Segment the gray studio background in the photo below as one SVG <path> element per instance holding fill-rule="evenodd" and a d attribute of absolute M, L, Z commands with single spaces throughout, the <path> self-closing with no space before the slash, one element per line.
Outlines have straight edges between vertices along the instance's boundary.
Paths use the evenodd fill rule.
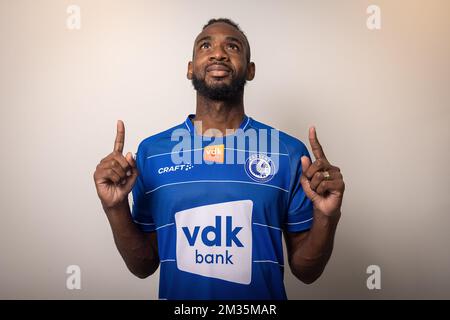
<path fill-rule="evenodd" d="M 0 299 L 115 299 L 120 298 L 157 299 L 159 273 L 142 281 L 128 272 L 114 245 L 110 228 L 96 195 L 92 174 L 98 162 L 113 149 L 116 119 L 124 120 L 126 128 L 125 151 L 135 151 L 141 139 L 179 123 L 195 110 L 195 93 L 185 75 L 194 39 L 210 17 L 229 17 L 238 22 L 248 36 L 252 49 L 252 59 L 256 64 L 256 78 L 246 86 L 245 104 L 247 114 L 260 121 L 268 123 L 307 142 L 308 126 L 316 125 L 319 138 L 329 159 L 341 168 L 346 182 L 346 193 L 333 256 L 323 276 L 310 286 L 298 282 L 287 268 L 285 278 L 288 295 L 291 299 L 328 298 L 386 299 L 409 298 L 450 298 L 450 198 L 449 194 L 450 96 L 450 4 L 447 0 L 307 1 L 211 1 L 27 0 L 0 0 L 0 147 L 2 151 L 0 219 Z M 66 267 L 77 264 L 81 269 L 82 290 L 67 290 L 66 285 Z M 66 27 L 67 7 L 72 4 L 81 7 L 81 30 L 71 30 Z M 366 8 L 373 3 L 381 8 L 381 30 L 368 30 Z M 377 264 L 381 269 L 381 290 L 368 290 L 366 267 Z"/>

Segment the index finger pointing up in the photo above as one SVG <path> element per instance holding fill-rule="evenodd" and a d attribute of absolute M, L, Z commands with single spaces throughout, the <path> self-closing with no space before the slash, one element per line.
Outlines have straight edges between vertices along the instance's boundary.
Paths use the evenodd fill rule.
<path fill-rule="evenodd" d="M 313 153 L 316 159 L 326 159 L 325 155 L 323 151 L 322 147 L 319 142 L 317 138 L 316 130 L 314 126 L 309 128 L 309 139 L 312 150 Z"/>
<path fill-rule="evenodd" d="M 117 123 L 117 132 L 114 147 L 114 151 L 117 151 L 121 153 L 123 152 L 124 143 L 125 135 L 125 129 L 124 124 L 122 120 L 118 120 Z"/>

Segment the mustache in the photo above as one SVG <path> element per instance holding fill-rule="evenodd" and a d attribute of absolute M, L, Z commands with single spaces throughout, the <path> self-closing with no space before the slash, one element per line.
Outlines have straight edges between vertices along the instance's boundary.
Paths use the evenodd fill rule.
<path fill-rule="evenodd" d="M 212 66 L 219 65 L 224 67 L 230 70 L 231 71 L 233 71 L 233 68 L 229 65 L 223 62 L 215 61 L 217 62 L 210 63 L 206 65 L 205 70 L 206 70 L 210 67 Z"/>

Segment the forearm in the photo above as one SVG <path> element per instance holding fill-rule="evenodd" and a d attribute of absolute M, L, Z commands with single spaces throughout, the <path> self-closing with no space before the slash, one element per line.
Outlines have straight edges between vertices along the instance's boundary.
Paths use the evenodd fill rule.
<path fill-rule="evenodd" d="M 104 208 L 111 227 L 115 243 L 118 250 L 125 262 L 129 270 L 139 278 L 144 278 L 154 273 L 158 267 L 159 263 L 159 259 L 156 244 L 151 239 L 151 235 L 143 232 L 136 226 L 132 219 L 128 202 L 127 202 L 115 208 Z"/>
<path fill-rule="evenodd" d="M 341 214 L 340 211 L 331 217 L 327 217 L 320 212 L 315 211 L 313 225 L 308 234 L 308 235 L 293 254 L 290 263 L 291 269 L 295 276 L 306 283 L 313 283 L 322 273 L 332 253 L 335 234 L 338 222 Z"/>

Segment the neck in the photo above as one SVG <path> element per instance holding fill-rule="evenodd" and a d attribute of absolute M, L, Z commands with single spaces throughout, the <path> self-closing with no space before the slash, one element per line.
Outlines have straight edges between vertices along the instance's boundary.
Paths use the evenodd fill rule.
<path fill-rule="evenodd" d="M 197 93 L 196 115 L 193 121 L 202 121 L 202 132 L 197 132 L 203 135 L 205 131 L 210 129 L 219 130 L 223 136 L 230 133 L 229 129 L 233 131 L 239 128 L 245 114 L 243 100 L 243 92 L 235 99 L 228 101 L 220 101 L 212 100 Z M 211 134 L 214 135 L 220 134 L 218 133 L 219 132 Z"/>

